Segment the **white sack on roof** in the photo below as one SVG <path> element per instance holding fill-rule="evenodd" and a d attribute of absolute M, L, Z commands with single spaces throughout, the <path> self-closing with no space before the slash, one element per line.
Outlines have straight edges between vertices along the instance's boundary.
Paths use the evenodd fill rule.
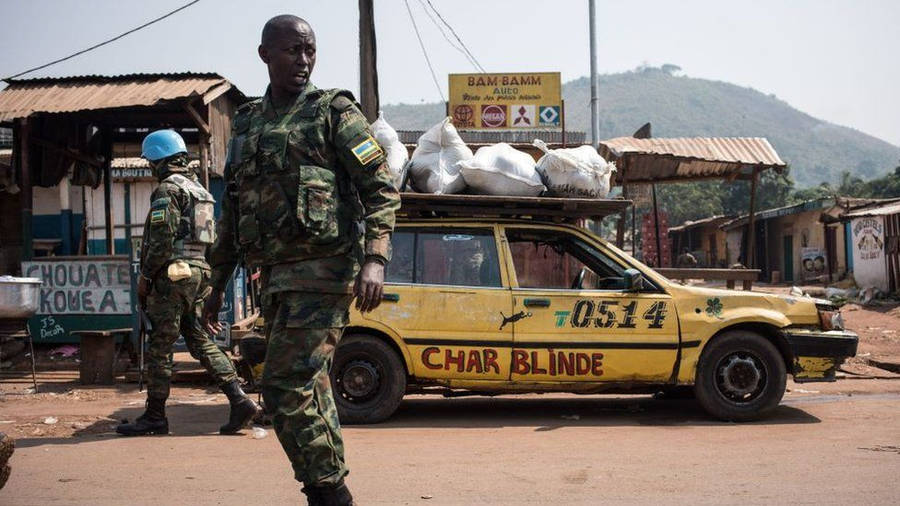
<path fill-rule="evenodd" d="M 473 154 L 459 135 L 449 117 L 428 130 L 418 139 L 417 146 L 408 165 L 413 184 L 417 190 L 425 193 L 448 194 L 460 193 L 465 188 L 466 184 L 459 172 L 458 162 L 472 158 Z"/>
<path fill-rule="evenodd" d="M 546 189 L 535 169 L 535 163 L 531 155 L 517 150 L 505 142 L 479 148 L 472 159 L 459 161 L 460 171 L 467 185 L 479 194 L 517 196 L 538 196 Z"/>
<path fill-rule="evenodd" d="M 405 176 L 406 170 L 406 166 L 409 156 L 407 149 L 401 141 L 395 129 L 389 125 L 385 119 L 382 111 L 379 111 L 379 115 L 377 120 L 371 124 L 372 135 L 379 144 L 385 151 L 387 165 L 392 175 L 395 187 L 399 189 Z"/>
<path fill-rule="evenodd" d="M 551 194 L 555 196 L 585 198 L 604 198 L 608 195 L 610 188 L 610 176 L 616 169 L 614 163 L 605 161 L 592 146 L 585 145 L 575 148 L 549 149 L 545 142 L 535 138 L 533 144 L 546 154 L 538 160 L 536 169 L 543 179 Z"/>

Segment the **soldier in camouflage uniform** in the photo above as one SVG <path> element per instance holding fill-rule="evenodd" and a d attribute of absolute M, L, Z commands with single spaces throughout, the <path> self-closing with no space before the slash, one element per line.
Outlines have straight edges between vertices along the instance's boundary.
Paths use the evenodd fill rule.
<path fill-rule="evenodd" d="M 118 425 L 117 432 L 124 435 L 167 434 L 169 429 L 164 407 L 169 394 L 172 364 L 169 358 L 174 342 L 182 334 L 192 356 L 199 361 L 216 380 L 230 401 L 231 409 L 229 421 L 219 429 L 222 434 L 235 434 L 258 412 L 258 407 L 242 390 L 232 363 L 212 340 L 199 320 L 203 302 L 211 290 L 209 286 L 210 269 L 205 258 L 208 246 L 214 242 L 213 198 L 188 168 L 187 151 L 182 138 L 173 130 L 160 130 L 147 136 L 143 145 L 143 156 L 149 160 L 160 185 L 152 194 L 150 210 L 144 225 L 138 294 L 141 307 L 145 309 L 152 326 L 148 349 L 148 392 L 146 412 L 134 422 Z"/>
<path fill-rule="evenodd" d="M 390 239 L 400 202 L 380 147 L 371 135 L 368 122 L 347 90 L 317 89 L 308 80 L 315 62 L 315 36 L 310 26 L 299 17 L 284 15 L 271 19 L 264 28 L 258 54 L 267 65 L 271 83 L 263 98 L 240 107 L 233 122 L 233 136 L 226 171 L 226 189 L 217 240 L 210 253 L 213 293 L 203 311 L 204 317 L 215 330 L 214 316 L 222 302 L 221 292 L 238 261 L 262 268 L 262 302 L 268 345 L 262 384 L 266 410 L 273 414 L 274 428 L 310 504 L 349 505 L 353 500 L 342 478 L 349 472 L 345 464 L 341 430 L 328 376 L 333 355 L 348 318 L 351 299 L 362 312 L 373 310 L 381 302 L 384 268 L 390 257 Z"/>

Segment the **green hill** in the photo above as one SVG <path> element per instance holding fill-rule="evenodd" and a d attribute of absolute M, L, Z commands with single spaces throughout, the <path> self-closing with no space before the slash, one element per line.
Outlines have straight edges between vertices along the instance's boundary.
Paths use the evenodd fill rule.
<path fill-rule="evenodd" d="M 628 72 L 600 76 L 601 139 L 630 135 L 645 122 L 652 122 L 655 137 L 710 136 L 756 136 L 768 138 L 782 158 L 792 166 L 791 174 L 800 188 L 825 182 L 839 183 L 842 172 L 849 171 L 855 176 L 867 179 L 878 177 L 894 170 L 900 160 L 900 148 L 891 144 L 853 129 L 829 123 L 797 110 L 773 95 L 767 95 L 753 89 L 723 82 L 673 75 L 677 67 L 668 65 L 661 68 L 647 67 Z M 425 129 L 441 120 L 444 113 L 444 104 L 431 103 L 417 105 L 401 104 L 384 106 L 385 118 L 397 129 Z M 567 115 L 567 129 L 590 131 L 590 78 L 584 77 L 562 85 Z"/>

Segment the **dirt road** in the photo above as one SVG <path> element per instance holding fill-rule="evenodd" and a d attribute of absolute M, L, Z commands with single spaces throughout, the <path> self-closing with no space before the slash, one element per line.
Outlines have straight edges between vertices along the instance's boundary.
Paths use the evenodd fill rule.
<path fill-rule="evenodd" d="M 845 380 L 832 384 L 790 385 L 784 403 L 770 419 L 750 425 L 712 422 L 692 401 L 656 400 L 649 397 L 580 397 L 567 395 L 484 398 L 410 397 L 391 421 L 382 425 L 345 428 L 347 458 L 352 471 L 348 481 L 360 504 L 462 505 L 467 504 L 705 504 L 816 503 L 899 504 L 900 496 L 900 380 Z M 142 410 L 142 396 L 129 384 L 115 389 L 75 389 L 68 382 L 42 385 L 58 394 L 17 395 L 7 383 L 0 407 L 0 429 L 18 438 L 11 480 L 0 493 L 0 505 L 130 505 L 193 504 L 198 505 L 299 504 L 299 489 L 271 429 L 263 440 L 249 435 L 226 437 L 214 435 L 227 413 L 224 397 L 199 388 L 176 387 L 169 413 L 173 436 L 121 439 L 110 429 L 117 419 L 136 417 Z M 57 423 L 43 423 L 51 415 Z"/>

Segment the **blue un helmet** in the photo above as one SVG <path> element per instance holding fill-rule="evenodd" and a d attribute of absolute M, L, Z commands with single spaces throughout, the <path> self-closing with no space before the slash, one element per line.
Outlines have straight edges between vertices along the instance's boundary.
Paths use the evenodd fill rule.
<path fill-rule="evenodd" d="M 164 159 L 179 153 L 187 153 L 187 149 L 184 140 L 175 130 L 166 129 L 153 132 L 146 136 L 142 145 L 142 157 L 152 162 Z"/>

